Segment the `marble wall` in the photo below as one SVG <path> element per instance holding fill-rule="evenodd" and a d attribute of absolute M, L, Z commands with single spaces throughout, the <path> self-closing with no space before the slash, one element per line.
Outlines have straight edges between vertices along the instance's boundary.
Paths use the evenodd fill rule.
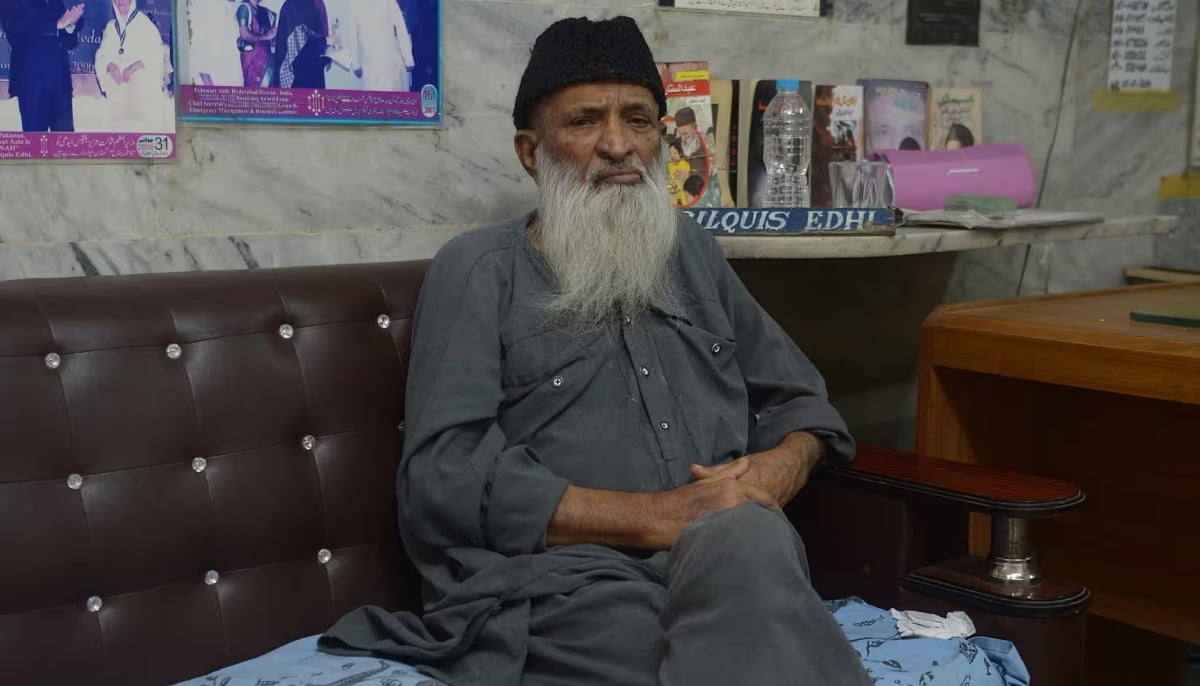
<path fill-rule="evenodd" d="M 850 82 L 862 76 L 925 79 L 935 85 L 979 86 L 986 90 L 985 133 L 989 141 L 1020 140 L 1029 148 L 1049 208 L 1090 208 L 1123 214 L 1156 212 L 1158 178 L 1183 171 L 1188 112 L 1113 114 L 1094 110 L 1091 92 L 1104 84 L 1111 0 L 985 0 L 979 48 L 915 47 L 904 45 L 905 0 L 835 0 L 834 16 L 820 20 L 776 19 L 656 9 L 654 0 L 444 0 L 444 78 L 446 126 L 437 131 L 181 126 L 177 161 L 162 164 L 0 165 L 0 278 L 258 267 L 427 257 L 458 229 L 516 215 L 531 206 L 534 190 L 512 155 L 510 106 L 530 45 L 540 30 L 559 17 L 624 13 L 637 18 L 659 60 L 707 58 L 714 73 L 724 77 L 801 75 L 825 82 Z M 834 362 L 838 329 L 816 321 L 799 333 L 833 369 L 830 384 L 871 439 L 903 445 L 910 440 L 917 323 L 938 302 L 1116 285 L 1126 263 L 1155 261 L 1155 238 L 1143 237 L 899 259 L 889 262 L 835 260 L 737 266 L 749 281 L 765 281 L 790 273 L 822 274 L 822 287 L 847 294 L 840 307 L 872 325 L 863 335 L 891 335 L 886 366 Z M 1181 0 L 1174 81 L 1188 103 L 1196 32 L 1196 2 Z M 1200 240 L 1176 240 L 1167 253 L 1200 268 Z M 810 301 L 801 290 L 773 312 L 805 312 Z M 884 292 L 910 294 L 908 299 L 878 298 Z"/>

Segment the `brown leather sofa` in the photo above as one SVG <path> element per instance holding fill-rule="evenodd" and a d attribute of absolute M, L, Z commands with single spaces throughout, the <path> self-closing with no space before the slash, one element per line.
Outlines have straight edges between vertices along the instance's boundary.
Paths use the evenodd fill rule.
<path fill-rule="evenodd" d="M 426 263 L 407 263 L 0 282 L 0 553 L 0 683 L 134 686 L 176 682 L 261 654 L 293 639 L 321 632 L 344 612 L 367 603 L 398 609 L 419 607 L 419 582 L 398 541 L 393 485 L 404 429 L 404 390 L 411 319 Z M 1070 485 L 864 447 L 853 468 L 817 475 L 789 510 L 808 544 L 815 584 L 826 597 L 858 596 L 883 607 L 968 610 L 983 633 L 1015 641 L 1039 685 L 1078 682 L 1087 591 L 1046 581 L 1034 587 L 1008 587 L 977 574 L 978 559 L 935 565 L 964 555 L 968 509 L 1023 518 L 1056 515 L 1083 501 Z"/>

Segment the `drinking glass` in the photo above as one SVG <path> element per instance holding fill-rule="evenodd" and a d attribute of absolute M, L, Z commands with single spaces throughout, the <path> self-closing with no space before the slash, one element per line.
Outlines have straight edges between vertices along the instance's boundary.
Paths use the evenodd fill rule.
<path fill-rule="evenodd" d="M 894 182 L 890 165 L 882 161 L 840 161 L 829 163 L 830 179 L 832 188 L 833 204 L 834 208 L 888 208 L 894 203 Z"/>

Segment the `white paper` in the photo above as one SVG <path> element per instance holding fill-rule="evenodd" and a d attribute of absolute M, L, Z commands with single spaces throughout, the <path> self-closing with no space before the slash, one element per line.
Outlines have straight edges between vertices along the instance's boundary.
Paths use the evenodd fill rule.
<path fill-rule="evenodd" d="M 1177 0 L 1114 0 L 1110 56 L 1109 89 L 1170 90 L 1174 39 L 1175 34 Z"/>
<path fill-rule="evenodd" d="M 816 17 L 820 17 L 820 0 L 675 0 L 674 6 L 678 9 L 686 9 L 731 12 Z"/>
<path fill-rule="evenodd" d="M 1103 220 L 1102 215 L 1086 212 L 1072 212 L 1037 210 L 1019 210 L 1014 215 L 990 217 L 974 211 L 949 211 L 945 210 L 919 211 L 902 210 L 903 218 L 903 226 L 930 226 L 969 229 L 1006 229 L 1044 227 L 1094 222 Z"/>
<path fill-rule="evenodd" d="M 943 639 L 967 638 L 975 634 L 976 629 L 972 621 L 967 614 L 961 611 L 951 611 L 945 618 L 932 614 L 913 611 L 901 611 L 891 608 L 890 613 L 897 623 L 898 630 L 902 637 L 917 637 Z"/>

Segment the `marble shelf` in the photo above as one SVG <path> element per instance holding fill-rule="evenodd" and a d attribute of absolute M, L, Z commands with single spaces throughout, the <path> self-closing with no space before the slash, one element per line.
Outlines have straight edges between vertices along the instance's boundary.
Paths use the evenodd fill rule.
<path fill-rule="evenodd" d="M 730 259 L 858 258 L 895 256 L 962 251 L 1028 244 L 1168 233 L 1178 225 L 1178 218 L 1170 215 L 1115 217 L 1102 221 L 1071 225 L 995 230 L 974 229 L 970 230 L 927 227 L 898 227 L 895 236 L 833 235 L 810 236 L 796 235 L 719 235 L 716 239 Z"/>

